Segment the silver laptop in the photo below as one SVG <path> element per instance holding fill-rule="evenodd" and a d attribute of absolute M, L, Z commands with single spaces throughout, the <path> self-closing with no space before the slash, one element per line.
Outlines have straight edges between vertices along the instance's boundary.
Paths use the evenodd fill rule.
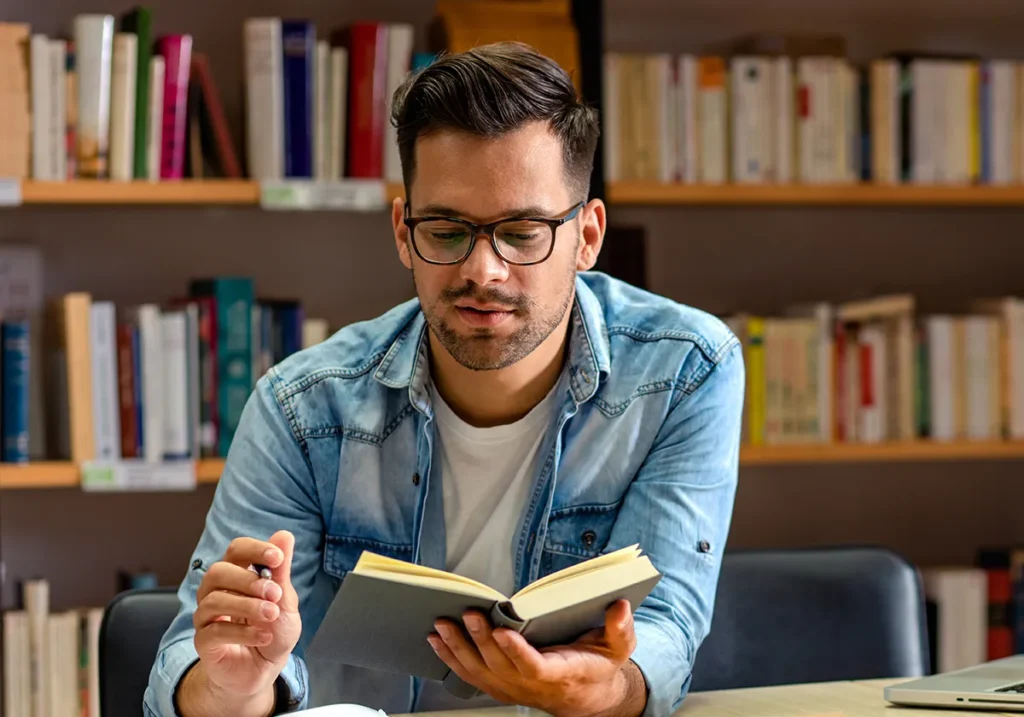
<path fill-rule="evenodd" d="M 1024 711 L 1024 655 L 1017 655 L 972 667 L 900 683 L 884 688 L 884 698 L 891 703 L 902 705 L 945 707 L 979 710 Z"/>

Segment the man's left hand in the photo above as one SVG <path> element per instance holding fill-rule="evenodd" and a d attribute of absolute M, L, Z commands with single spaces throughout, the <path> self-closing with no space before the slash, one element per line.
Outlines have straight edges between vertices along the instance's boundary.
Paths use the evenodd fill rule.
<path fill-rule="evenodd" d="M 460 678 L 501 702 L 535 708 L 557 717 L 639 717 L 646 705 L 646 685 L 638 667 L 629 660 L 636 645 L 633 617 L 628 601 L 620 600 L 608 608 L 604 627 L 591 632 L 569 645 L 538 649 L 533 647 L 519 634 L 504 628 L 492 629 L 488 620 L 478 612 L 467 612 L 463 620 L 473 641 L 466 640 L 460 627 L 447 620 L 440 620 L 435 624 L 438 634 L 428 638 L 435 652 Z"/>

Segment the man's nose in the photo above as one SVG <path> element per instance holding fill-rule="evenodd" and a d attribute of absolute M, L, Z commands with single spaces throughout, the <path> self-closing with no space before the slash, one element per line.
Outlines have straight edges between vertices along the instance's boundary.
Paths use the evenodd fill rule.
<path fill-rule="evenodd" d="M 470 254 L 461 266 L 461 272 L 462 278 L 480 285 L 484 285 L 504 281 L 508 275 L 508 265 L 495 251 L 488 236 L 481 233 L 476 238 L 476 242 Z"/>

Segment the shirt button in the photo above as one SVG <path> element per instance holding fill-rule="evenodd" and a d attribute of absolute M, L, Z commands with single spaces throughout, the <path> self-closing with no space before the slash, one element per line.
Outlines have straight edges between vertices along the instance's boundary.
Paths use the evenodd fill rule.
<path fill-rule="evenodd" d="M 193 561 L 191 565 L 192 569 L 198 569 L 202 567 L 202 561 L 199 559 L 197 559 Z"/>
<path fill-rule="evenodd" d="M 420 483 L 420 476 L 418 473 L 414 473 L 412 477 L 412 482 L 414 486 L 418 486 Z"/>
<path fill-rule="evenodd" d="M 581 538 L 584 545 L 588 547 L 592 547 L 596 540 L 596 533 L 592 530 L 587 530 L 582 534 Z"/>
<path fill-rule="evenodd" d="M 709 542 L 705 540 L 701 540 L 698 546 L 701 553 L 707 553 L 711 551 L 711 546 Z"/>

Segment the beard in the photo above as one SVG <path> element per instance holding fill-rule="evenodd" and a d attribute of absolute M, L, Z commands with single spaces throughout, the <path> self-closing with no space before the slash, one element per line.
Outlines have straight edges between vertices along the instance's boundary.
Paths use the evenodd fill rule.
<path fill-rule="evenodd" d="M 485 288 L 470 283 L 455 289 L 446 289 L 429 305 L 421 300 L 421 305 L 428 325 L 445 350 L 463 367 L 476 371 L 493 371 L 509 367 L 529 355 L 549 337 L 562 321 L 574 297 L 575 266 L 571 268 L 560 288 L 560 297 L 555 309 L 542 306 L 533 297 L 493 288 Z M 513 313 L 512 320 L 520 324 L 510 335 L 502 336 L 492 329 L 484 328 L 476 329 L 467 334 L 459 333 L 445 317 L 453 308 L 456 301 L 469 298 L 480 302 L 498 304 L 511 309 Z M 413 270 L 414 285 L 417 278 Z"/>

